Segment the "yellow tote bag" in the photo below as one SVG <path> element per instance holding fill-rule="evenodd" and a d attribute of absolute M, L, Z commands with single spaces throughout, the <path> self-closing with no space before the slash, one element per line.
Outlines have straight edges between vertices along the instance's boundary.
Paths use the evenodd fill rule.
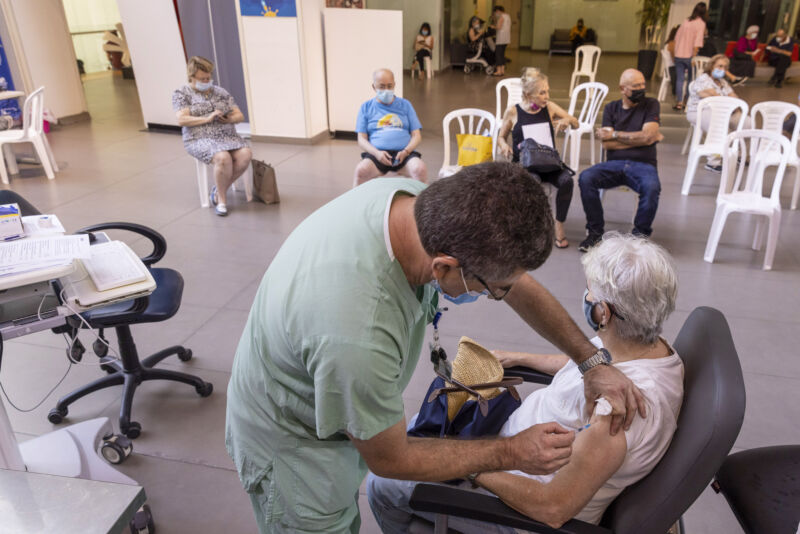
<path fill-rule="evenodd" d="M 458 154 L 457 166 L 468 166 L 492 160 L 492 137 L 473 134 L 457 134 Z"/>

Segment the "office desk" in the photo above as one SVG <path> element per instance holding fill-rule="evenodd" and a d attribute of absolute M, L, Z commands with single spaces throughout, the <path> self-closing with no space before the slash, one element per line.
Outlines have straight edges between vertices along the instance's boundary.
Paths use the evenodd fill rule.
<path fill-rule="evenodd" d="M 121 533 L 127 527 L 137 510 L 144 504 L 146 497 L 143 488 L 135 486 L 0 469 L 0 530 L 5 534 L 30 534 L 63 532 L 87 534 Z"/>

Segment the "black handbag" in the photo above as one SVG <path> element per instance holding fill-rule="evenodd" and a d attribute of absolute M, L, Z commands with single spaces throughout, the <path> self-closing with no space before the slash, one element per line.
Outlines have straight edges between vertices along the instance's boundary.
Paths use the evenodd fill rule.
<path fill-rule="evenodd" d="M 576 173 L 566 165 L 561 159 L 559 154 L 554 148 L 537 143 L 534 139 L 528 138 L 522 141 L 519 146 L 519 155 L 521 165 L 528 170 L 537 173 L 548 173 L 566 169 L 573 175 Z"/>

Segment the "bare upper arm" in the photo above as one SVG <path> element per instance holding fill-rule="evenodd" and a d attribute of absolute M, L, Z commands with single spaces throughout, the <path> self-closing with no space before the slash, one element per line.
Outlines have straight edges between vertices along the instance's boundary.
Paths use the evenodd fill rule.
<path fill-rule="evenodd" d="M 363 458 L 370 470 L 379 475 L 385 472 L 386 468 L 396 463 L 399 455 L 402 455 L 408 440 L 405 418 L 398 423 L 367 440 L 358 440 L 348 433 L 348 437 Z"/>
<path fill-rule="evenodd" d="M 190 109 L 190 108 L 186 107 L 188 108 L 183 108 L 177 111 L 175 116 L 179 119 L 189 117 L 191 116 Z"/>
<path fill-rule="evenodd" d="M 660 134 L 660 126 L 658 122 L 652 121 L 644 123 L 642 130 L 644 133 L 650 135 L 648 136 L 656 137 Z"/>
<path fill-rule="evenodd" d="M 552 117 L 557 119 L 561 118 L 570 117 L 566 110 L 565 110 L 559 105 L 553 101 L 549 101 L 547 105 L 550 113 Z"/>

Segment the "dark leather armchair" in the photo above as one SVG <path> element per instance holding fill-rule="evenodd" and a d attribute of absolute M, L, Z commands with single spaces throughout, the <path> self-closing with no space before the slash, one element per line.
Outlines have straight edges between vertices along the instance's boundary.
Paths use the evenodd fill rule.
<path fill-rule="evenodd" d="M 446 486 L 418 483 L 409 503 L 414 510 L 440 514 L 442 521 L 437 518 L 437 530 L 449 514 L 542 533 L 603 534 L 634 534 L 667 532 L 703 491 L 721 466 L 737 437 L 743 420 L 745 405 L 745 392 L 741 368 L 728 325 L 722 313 L 712 308 L 699 307 L 690 314 L 673 345 L 684 362 L 684 399 L 675 434 L 669 448 L 659 463 L 648 476 L 623 491 L 607 509 L 599 526 L 572 519 L 556 530 L 512 510 L 495 497 Z M 548 376 L 523 368 L 512 368 L 507 371 L 507 376 L 521 376 L 527 381 L 548 383 Z"/>
<path fill-rule="evenodd" d="M 131 332 L 131 325 L 164 321 L 175 315 L 180 307 L 184 283 L 181 274 L 173 269 L 151 267 L 164 257 L 167 247 L 166 242 L 161 234 L 145 226 L 130 223 L 112 222 L 84 228 L 77 233 L 89 233 L 107 230 L 124 230 L 136 233 L 149 239 L 153 246 L 153 251 L 142 259 L 156 281 L 157 287 L 149 297 L 114 304 L 84 312 L 82 316 L 92 329 L 98 329 L 101 338 L 105 328 L 112 328 L 116 331 L 120 360 L 112 359 L 104 355 L 108 348 L 101 342 L 94 343 L 95 352 L 101 357 L 102 367 L 109 375 L 97 379 L 61 398 L 48 415 L 49 422 L 56 424 L 61 423 L 68 413 L 68 406 L 77 400 L 91 393 L 112 386 L 123 385 L 123 392 L 119 421 L 120 431 L 130 439 L 140 436 L 141 424 L 130 419 L 135 389 L 145 380 L 170 380 L 194 386 L 199 396 L 206 397 L 212 393 L 213 385 L 196 376 L 172 370 L 153 368 L 157 363 L 172 355 L 177 355 L 180 360 L 187 361 L 193 356 L 191 350 L 175 345 L 162 350 L 140 361 Z M 67 326 L 53 331 L 68 333 L 74 341 L 79 331 L 86 326 L 79 319 L 70 318 Z"/>
<path fill-rule="evenodd" d="M 572 43 L 569 37 L 570 33 L 570 29 L 555 29 L 551 35 L 550 42 L 549 55 L 556 53 L 561 53 L 572 54 Z"/>

